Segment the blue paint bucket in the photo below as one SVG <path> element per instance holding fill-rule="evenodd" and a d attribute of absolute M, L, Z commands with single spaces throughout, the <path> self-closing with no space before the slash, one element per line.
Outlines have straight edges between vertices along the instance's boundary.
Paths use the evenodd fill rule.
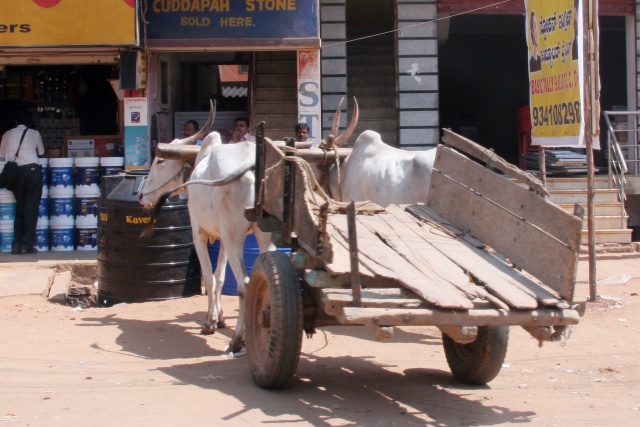
<path fill-rule="evenodd" d="M 80 186 L 75 188 L 74 209 L 76 221 L 80 220 L 85 221 L 91 221 L 93 224 L 97 224 L 98 212 L 98 207 L 97 207 L 100 190 L 96 187 L 86 186 Z"/>
<path fill-rule="evenodd" d="M 0 251 L 5 252 L 11 252 L 12 248 L 12 245 L 14 237 L 14 221 L 8 221 L 2 220 L 0 223 Z"/>
<path fill-rule="evenodd" d="M 100 172 L 99 161 L 99 157 L 79 157 L 74 159 L 75 173 L 75 185 L 76 189 L 84 187 L 92 189 L 96 192 L 99 188 Z"/>
<path fill-rule="evenodd" d="M 49 158 L 49 188 L 51 192 L 57 189 L 64 189 L 73 188 L 73 166 L 74 158 Z"/>
<path fill-rule="evenodd" d="M 251 233 L 246 238 L 243 253 L 245 266 L 247 273 L 247 277 L 249 277 L 254 263 L 260 253 L 255 234 Z M 222 290 L 222 294 L 234 296 L 238 295 L 236 278 L 234 276 L 229 263 L 227 263 L 225 274 L 225 279 Z M 208 246 L 209 255 L 213 271 L 215 271 L 220 250 L 220 240 L 215 240 L 217 241 Z M 290 248 L 277 248 L 277 250 L 285 253 L 290 254 Z"/>
<path fill-rule="evenodd" d="M 43 189 L 48 187 L 49 163 L 49 159 L 47 158 L 39 158 L 38 161 L 42 168 L 43 184 Z"/>
<path fill-rule="evenodd" d="M 73 224 L 74 214 L 74 192 L 73 187 L 62 188 L 54 187 L 50 189 L 49 196 L 49 215 L 52 222 L 64 221 L 65 225 L 69 219 Z"/>
<path fill-rule="evenodd" d="M 16 202 L 15 198 L 12 192 L 8 190 L 4 189 L 0 189 L 0 221 L 15 221 Z"/>
<path fill-rule="evenodd" d="M 73 223 L 70 225 L 55 225 L 52 223 L 50 227 L 50 239 L 51 251 L 74 251 L 74 228 Z"/>
<path fill-rule="evenodd" d="M 76 250 L 97 250 L 97 239 L 98 231 L 97 220 L 93 221 L 77 217 L 75 225 L 75 236 Z"/>
<path fill-rule="evenodd" d="M 42 194 L 39 207 L 38 216 L 38 220 L 45 218 L 47 219 L 47 223 L 48 225 L 49 209 L 49 205 L 48 194 L 49 192 L 47 187 L 43 187 L 42 190 Z"/>
<path fill-rule="evenodd" d="M 43 219 L 39 219 L 37 224 L 36 233 L 36 246 L 39 252 L 48 251 L 50 250 L 49 243 L 49 221 L 47 217 Z"/>
<path fill-rule="evenodd" d="M 100 172 L 101 176 L 108 176 L 117 175 L 124 171 L 124 157 L 100 157 Z"/>

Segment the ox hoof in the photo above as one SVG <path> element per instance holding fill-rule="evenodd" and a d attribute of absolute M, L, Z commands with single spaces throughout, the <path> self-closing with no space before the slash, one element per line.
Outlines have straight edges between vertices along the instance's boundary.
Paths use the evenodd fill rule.
<path fill-rule="evenodd" d="M 245 355 L 246 353 L 246 349 L 241 345 L 243 344 L 239 345 L 229 344 L 225 350 L 225 353 L 230 356 L 235 357 L 240 357 Z"/>
<path fill-rule="evenodd" d="M 218 329 L 226 328 L 226 324 L 225 320 L 219 320 L 216 325 Z"/>
<path fill-rule="evenodd" d="M 225 350 L 225 353 L 221 356 L 226 359 L 239 358 L 247 355 L 246 350 L 247 349 L 243 348 L 236 352 L 234 352 Z"/>
<path fill-rule="evenodd" d="M 204 325 L 201 329 L 201 334 L 204 335 L 210 335 L 215 334 L 217 328 L 212 326 L 208 326 Z"/>

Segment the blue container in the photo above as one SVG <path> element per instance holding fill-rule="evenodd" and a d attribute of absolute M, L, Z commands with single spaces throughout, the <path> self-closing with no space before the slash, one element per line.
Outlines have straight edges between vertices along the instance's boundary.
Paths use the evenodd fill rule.
<path fill-rule="evenodd" d="M 48 226 L 42 228 L 40 227 L 36 228 L 36 246 L 39 252 L 45 251 L 49 251 L 49 230 Z"/>
<path fill-rule="evenodd" d="M 251 233 L 246 238 L 243 252 L 244 262 L 248 277 L 250 276 L 252 269 L 254 263 L 260 253 L 255 234 Z M 238 296 L 236 277 L 233 274 L 230 263 L 227 263 L 225 275 L 225 280 L 223 284 L 222 293 L 224 295 Z M 220 240 L 215 240 L 217 241 L 208 246 L 209 255 L 213 271 L 216 269 L 220 248 Z M 290 248 L 277 248 L 277 250 L 288 254 L 291 252 Z"/>
<path fill-rule="evenodd" d="M 97 239 L 98 229 L 97 224 L 92 226 L 88 225 L 84 225 L 76 223 L 75 233 L 76 241 L 76 250 L 97 250 Z"/>
<path fill-rule="evenodd" d="M 73 219 L 74 215 L 74 198 L 73 194 L 55 194 L 51 193 L 49 199 L 49 214 L 52 219 L 63 218 L 69 218 Z"/>
<path fill-rule="evenodd" d="M 74 159 L 75 171 L 75 183 L 76 191 L 82 187 L 90 189 L 98 190 L 100 181 L 100 174 L 99 157 L 79 157 Z"/>
<path fill-rule="evenodd" d="M 50 225 L 50 243 L 52 251 L 74 251 L 74 225 Z"/>
<path fill-rule="evenodd" d="M 43 218 L 47 218 L 48 220 L 49 214 L 49 206 L 48 193 L 48 189 L 47 187 L 43 187 L 42 196 L 40 202 L 38 216 L 39 220 Z"/>
<path fill-rule="evenodd" d="M 49 158 L 49 187 L 52 193 L 56 189 L 62 189 L 73 188 L 73 158 Z"/>
<path fill-rule="evenodd" d="M 74 201 L 74 210 L 77 221 L 79 219 L 84 220 L 91 220 L 95 224 L 97 224 L 98 212 L 98 205 L 99 189 L 84 186 L 82 187 L 76 187 Z"/>

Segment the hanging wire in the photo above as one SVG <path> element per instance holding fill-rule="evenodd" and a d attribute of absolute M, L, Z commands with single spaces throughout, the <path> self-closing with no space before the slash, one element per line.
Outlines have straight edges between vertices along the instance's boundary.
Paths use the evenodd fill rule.
<path fill-rule="evenodd" d="M 361 37 L 349 40 L 342 41 L 322 46 L 322 48 L 326 48 L 349 43 L 392 33 L 399 32 L 401 33 L 404 30 L 452 18 L 458 16 L 469 14 L 485 9 L 495 7 L 504 4 L 509 3 L 515 0 L 504 0 L 499 2 L 493 3 L 489 5 L 483 6 L 463 12 L 438 18 L 397 29 Z"/>

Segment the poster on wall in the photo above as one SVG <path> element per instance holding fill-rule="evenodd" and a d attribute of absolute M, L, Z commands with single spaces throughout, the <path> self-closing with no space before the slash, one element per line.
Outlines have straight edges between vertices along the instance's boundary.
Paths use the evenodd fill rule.
<path fill-rule="evenodd" d="M 149 147 L 148 124 L 148 98 L 144 97 L 124 98 L 124 127 L 125 139 L 124 143 L 125 147 L 124 153 L 125 159 L 125 169 L 135 169 L 149 167 Z"/>
<path fill-rule="evenodd" d="M 2 2 L 2 18 L 0 22 L 0 47 L 103 45 L 131 45 L 136 43 L 136 25 L 135 0 L 102 0 L 98 1 L 76 0 L 6 0 Z"/>
<path fill-rule="evenodd" d="M 321 139 L 321 108 L 320 101 L 321 97 L 320 88 L 320 52 L 317 48 L 313 50 L 299 50 L 297 53 L 298 75 L 298 121 L 305 123 L 309 126 L 309 141 L 313 141 L 314 146 L 320 143 Z"/>
<path fill-rule="evenodd" d="M 532 145 L 547 147 L 585 147 L 583 105 L 584 107 L 583 38 L 582 0 L 556 0 L 552 2 L 543 0 L 526 0 L 526 32 L 529 58 L 530 110 L 532 129 Z M 598 138 L 593 138 L 593 148 L 600 149 Z"/>

